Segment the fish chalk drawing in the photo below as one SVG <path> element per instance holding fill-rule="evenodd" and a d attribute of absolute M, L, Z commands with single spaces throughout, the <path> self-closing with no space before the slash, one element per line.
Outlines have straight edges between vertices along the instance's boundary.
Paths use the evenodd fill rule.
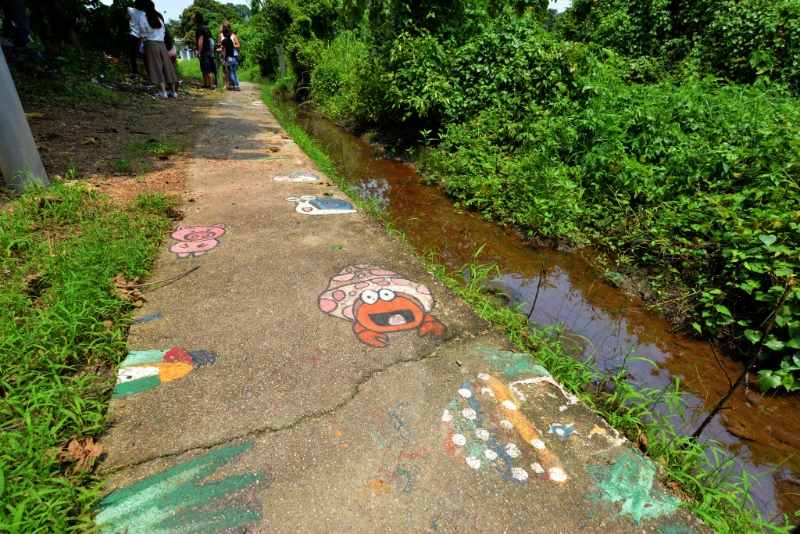
<path fill-rule="evenodd" d="M 294 211 L 306 215 L 331 215 L 351 213 L 356 213 L 351 204 L 343 200 L 332 198 L 321 198 L 311 195 L 299 196 L 301 197 L 294 196 L 285 198 L 284 200 L 297 203 Z"/>

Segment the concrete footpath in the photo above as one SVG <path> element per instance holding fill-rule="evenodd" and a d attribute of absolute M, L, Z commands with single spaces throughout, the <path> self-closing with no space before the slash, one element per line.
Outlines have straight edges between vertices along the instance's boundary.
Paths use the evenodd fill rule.
<path fill-rule="evenodd" d="M 229 93 L 216 106 L 190 166 L 182 208 L 188 212 L 159 251 L 154 281 L 200 266 L 187 276 L 151 291 L 130 332 L 128 358 L 122 364 L 112 403 L 101 471 L 111 475 L 95 521 L 113 533 L 220 532 L 638 532 L 689 533 L 709 531 L 660 484 L 664 473 L 551 378 L 547 371 L 517 349 L 430 274 L 373 219 L 347 201 L 285 133 L 261 100 L 258 85 L 243 84 L 241 93 Z"/>

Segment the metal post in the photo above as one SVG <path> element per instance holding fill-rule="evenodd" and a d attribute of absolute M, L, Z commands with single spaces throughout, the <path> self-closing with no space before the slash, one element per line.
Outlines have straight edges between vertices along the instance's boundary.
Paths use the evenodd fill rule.
<path fill-rule="evenodd" d="M 50 182 L 44 168 L 10 73 L 4 54 L 0 51 L 0 168 L 8 185 L 17 192 L 22 192 L 27 189 L 38 186 L 47 188 Z"/>
<path fill-rule="evenodd" d="M 281 78 L 286 76 L 286 66 L 284 54 L 284 45 L 281 43 L 277 45 L 279 62 L 279 70 Z"/>

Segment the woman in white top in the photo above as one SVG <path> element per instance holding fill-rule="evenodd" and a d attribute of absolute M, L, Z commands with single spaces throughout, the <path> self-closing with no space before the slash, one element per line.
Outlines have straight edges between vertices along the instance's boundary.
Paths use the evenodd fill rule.
<path fill-rule="evenodd" d="M 128 57 L 131 68 L 131 76 L 134 80 L 138 78 L 137 60 L 140 46 L 139 27 L 139 22 L 141 18 L 145 16 L 144 9 L 145 0 L 135 0 L 134 7 L 128 7 L 127 10 L 129 18 L 130 30 L 128 38 Z"/>
<path fill-rule="evenodd" d="M 177 79 L 164 42 L 166 29 L 162 15 L 155 10 L 155 6 L 151 0 L 145 0 L 145 17 L 141 17 L 139 25 L 140 42 L 145 43 L 145 59 L 151 81 L 159 83 L 159 91 L 156 95 L 157 98 L 177 98 Z M 167 95 L 166 84 L 170 84 L 171 91 Z"/>

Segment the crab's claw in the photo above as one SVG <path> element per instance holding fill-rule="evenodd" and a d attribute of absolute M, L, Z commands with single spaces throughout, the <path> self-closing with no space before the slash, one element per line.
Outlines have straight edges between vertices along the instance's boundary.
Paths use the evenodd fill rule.
<path fill-rule="evenodd" d="M 432 316 L 426 315 L 419 329 L 419 336 L 421 337 L 426 335 L 431 334 L 435 337 L 439 337 L 443 335 L 445 331 L 444 325 L 439 322 Z"/>
<path fill-rule="evenodd" d="M 367 344 L 378 348 L 382 348 L 388 346 L 388 335 L 370 330 L 357 323 L 352 327 L 356 335 L 359 340 Z"/>

